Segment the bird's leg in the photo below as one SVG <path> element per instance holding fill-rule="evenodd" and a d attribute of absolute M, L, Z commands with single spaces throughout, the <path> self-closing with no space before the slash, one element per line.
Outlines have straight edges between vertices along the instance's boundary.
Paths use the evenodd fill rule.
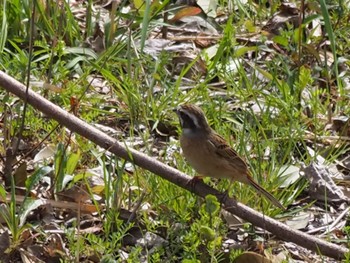
<path fill-rule="evenodd" d="M 232 182 L 234 181 L 230 180 L 229 185 L 226 191 L 223 192 L 220 197 L 219 200 L 220 203 L 225 203 L 230 196 L 229 195 L 230 189 L 232 185 Z"/>

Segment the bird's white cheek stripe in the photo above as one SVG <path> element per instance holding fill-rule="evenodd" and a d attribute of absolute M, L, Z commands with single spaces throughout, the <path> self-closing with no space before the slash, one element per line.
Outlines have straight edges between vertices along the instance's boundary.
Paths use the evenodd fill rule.
<path fill-rule="evenodd" d="M 183 120 L 180 116 L 179 120 L 180 120 L 181 127 L 183 127 L 184 120 L 183 122 Z"/>
<path fill-rule="evenodd" d="M 188 112 L 187 113 L 190 118 L 191 118 L 195 125 L 195 127 L 199 128 L 200 127 L 197 116 Z"/>

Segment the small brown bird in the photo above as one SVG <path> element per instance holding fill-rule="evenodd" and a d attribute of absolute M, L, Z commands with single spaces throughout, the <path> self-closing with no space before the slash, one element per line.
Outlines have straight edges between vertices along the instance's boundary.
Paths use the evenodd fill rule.
<path fill-rule="evenodd" d="M 183 153 L 186 159 L 189 163 L 200 175 L 218 178 L 225 178 L 244 183 L 250 185 L 262 194 L 276 206 L 284 210 L 284 206 L 272 195 L 263 188 L 257 183 L 254 180 L 250 174 L 248 167 L 244 160 L 229 146 L 227 142 L 208 125 L 204 112 L 197 106 L 189 104 L 185 104 L 178 107 L 176 111 L 179 118 L 182 129 L 182 134 L 180 138 L 180 142 Z"/>

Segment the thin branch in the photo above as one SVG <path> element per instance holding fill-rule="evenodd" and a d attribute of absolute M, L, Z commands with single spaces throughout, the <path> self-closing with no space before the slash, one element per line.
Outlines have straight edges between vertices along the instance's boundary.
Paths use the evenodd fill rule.
<path fill-rule="evenodd" d="M 216 195 L 220 201 L 222 193 L 203 183 L 199 182 L 194 185 L 189 183 L 191 177 L 151 157 L 130 148 L 128 149 L 109 136 L 78 118 L 45 99 L 31 90 L 29 90 L 27 100 L 31 105 L 42 112 L 46 115 L 54 119 L 72 131 L 77 133 L 122 158 L 133 162 L 137 165 L 185 189 L 193 192 L 199 196 L 204 197 L 209 194 Z M 320 239 L 297 230 L 292 229 L 286 225 L 262 214 L 238 202 L 232 198 L 226 198 L 222 204 L 223 208 L 229 212 L 257 226 L 267 230 L 281 239 L 289 241 L 318 253 L 337 259 L 344 259 L 349 250 L 345 248 Z M 4 88 L 24 100 L 26 99 L 25 86 L 19 82 L 0 71 L 0 86 Z"/>

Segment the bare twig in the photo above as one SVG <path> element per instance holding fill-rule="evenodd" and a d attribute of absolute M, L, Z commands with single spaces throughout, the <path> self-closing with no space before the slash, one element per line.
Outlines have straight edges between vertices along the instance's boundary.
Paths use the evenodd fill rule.
<path fill-rule="evenodd" d="M 328 234 L 335 229 L 335 228 L 342 219 L 346 216 L 347 216 L 350 209 L 350 207 L 347 207 L 337 218 L 330 226 L 326 226 L 326 231 L 320 235 L 320 237 L 324 236 Z M 344 219 L 344 223 L 345 221 L 347 219 Z"/>
<path fill-rule="evenodd" d="M 133 162 L 137 165 L 154 173 L 169 181 L 202 197 L 211 194 L 217 196 L 220 201 L 222 193 L 201 182 L 196 183 L 194 186 L 188 182 L 193 178 L 159 161 L 133 149 L 128 149 L 109 136 L 73 115 L 65 111 L 29 89 L 27 100 L 31 105 L 57 121 L 72 131 L 77 133 L 122 158 Z M 297 230 L 292 229 L 286 225 L 266 216 L 238 202 L 232 198 L 226 198 L 222 204 L 224 209 L 255 225 L 267 230 L 283 240 L 288 240 L 318 253 L 337 259 L 344 259 L 349 250 L 345 248 L 309 235 Z M 24 100 L 26 97 L 25 86 L 1 71 L 0 72 L 0 86 L 11 92 Z"/>

